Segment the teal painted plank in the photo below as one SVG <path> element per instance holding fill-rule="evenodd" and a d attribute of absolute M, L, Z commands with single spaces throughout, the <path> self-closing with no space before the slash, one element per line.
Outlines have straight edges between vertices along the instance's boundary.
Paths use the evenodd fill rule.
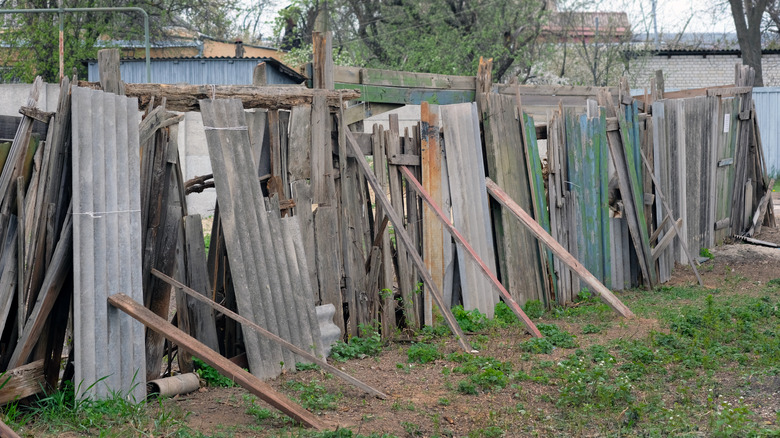
<path fill-rule="evenodd" d="M 424 101 L 429 103 L 442 105 L 462 103 L 474 102 L 475 98 L 475 90 L 441 90 L 414 88 L 395 87 L 368 85 L 360 85 L 344 83 L 335 83 L 335 89 L 355 89 L 360 91 L 361 95 L 358 101 L 377 103 L 402 104 L 409 105 L 413 104 L 417 105 Z"/>
<path fill-rule="evenodd" d="M 598 141 L 598 156 L 599 164 L 598 171 L 599 203 L 598 201 L 601 223 L 602 261 L 603 265 L 602 270 L 603 277 L 600 279 L 607 288 L 611 288 L 612 272 L 611 245 L 611 240 L 612 234 L 610 228 L 609 207 L 608 192 L 609 174 L 608 164 L 610 160 L 607 142 L 606 129 L 606 112 L 604 108 L 600 108 L 597 129 L 596 133 Z"/>
<path fill-rule="evenodd" d="M 635 101 L 634 104 L 626 107 L 625 112 L 618 112 L 620 129 L 623 139 L 623 145 L 629 177 L 631 187 L 630 188 L 633 197 L 637 219 L 639 226 L 641 253 L 637 255 L 647 261 L 648 275 L 651 278 L 646 279 L 652 287 L 657 283 L 656 278 L 655 266 L 650 255 L 649 238 L 643 205 L 643 190 L 638 176 L 637 163 L 635 159 L 636 155 L 635 148 L 638 148 L 638 111 Z"/>
<path fill-rule="evenodd" d="M 534 201 L 537 205 L 537 211 L 540 217 L 536 217 L 537 222 L 549 233 L 551 233 L 550 220 L 546 196 L 545 195 L 541 161 L 535 126 L 533 118 L 524 113 L 523 117 L 526 127 L 526 144 L 528 148 L 528 153 L 529 163 L 532 175 L 528 177 L 534 181 L 533 185 L 535 193 L 533 193 Z M 554 269 L 553 253 L 548 249 L 546 249 L 547 256 L 548 272 L 551 278 L 550 284 L 553 284 L 553 294 L 557 297 L 558 284 Z"/>

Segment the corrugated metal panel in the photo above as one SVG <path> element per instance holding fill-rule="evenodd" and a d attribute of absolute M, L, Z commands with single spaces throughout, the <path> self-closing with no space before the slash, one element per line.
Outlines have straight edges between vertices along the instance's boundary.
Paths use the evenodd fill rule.
<path fill-rule="evenodd" d="M 253 70 L 257 64 L 264 60 L 256 58 L 177 58 L 173 59 L 151 59 L 151 83 L 171 84 L 182 83 L 197 85 L 207 84 L 222 85 L 244 85 L 252 83 Z M 146 65 L 144 59 L 138 60 L 123 60 L 120 64 L 120 71 L 123 80 L 128 83 L 146 83 Z M 296 78 L 282 72 L 270 62 L 266 77 L 268 84 L 296 84 Z M 98 62 L 90 61 L 88 67 L 88 80 L 94 82 L 99 80 Z"/>
<path fill-rule="evenodd" d="M 755 103 L 758 122 L 768 173 L 775 177 L 780 176 L 780 123 L 778 123 L 778 116 L 780 113 L 780 87 L 764 87 L 753 89 L 753 98 Z"/>
<path fill-rule="evenodd" d="M 275 334 L 304 349 L 312 349 L 314 354 L 321 354 L 320 333 L 315 314 L 312 287 L 304 278 L 308 268 L 300 246 L 296 250 L 294 239 L 300 232 L 297 221 L 281 220 L 278 202 L 273 198 L 266 209 L 252 156 L 244 110 L 239 100 L 202 100 L 200 103 L 218 199 L 222 224 L 239 313 Z M 295 363 L 305 360 L 245 328 L 244 333 L 248 361 L 251 373 L 261 378 L 274 378 L 285 369 L 294 369 Z"/>
<path fill-rule="evenodd" d="M 74 87 L 72 107 L 73 171 L 74 295 L 75 381 L 78 386 L 78 396 L 106 399 L 115 391 L 139 401 L 145 397 L 145 351 L 143 325 L 107 304 L 107 297 L 118 292 L 126 293 L 137 302 L 143 302 L 141 279 L 140 179 L 139 130 L 140 116 L 137 99 L 82 88 Z"/>

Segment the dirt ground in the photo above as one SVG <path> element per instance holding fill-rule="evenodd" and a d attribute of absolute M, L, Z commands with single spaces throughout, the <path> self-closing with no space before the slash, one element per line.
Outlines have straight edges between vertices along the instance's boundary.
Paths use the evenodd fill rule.
<path fill-rule="evenodd" d="M 318 413 L 320 420 L 332 427 L 349 427 L 356 433 L 388 433 L 398 436 L 485 436 L 468 434 L 494 423 L 495 413 L 517 409 L 520 415 L 529 415 L 525 411 L 535 411 L 534 424 L 542 424 L 550 418 L 544 415 L 545 403 L 535 401 L 549 393 L 555 396 L 555 388 L 525 382 L 521 396 L 509 386 L 503 390 L 472 396 L 453 391 L 451 383 L 458 380 L 442 369 L 453 364 L 446 360 L 424 365 L 408 365 L 406 352 L 410 342 L 393 342 L 377 357 L 334 364 L 345 371 L 388 395 L 388 400 L 374 399 L 340 381 L 313 370 L 281 376 L 268 384 L 287 395 L 296 395 L 285 383 L 291 379 L 306 382 L 317 380 L 331 393 L 341 394 L 335 409 Z M 168 401 L 178 409 L 190 413 L 185 422 L 193 429 L 207 435 L 222 436 L 297 436 L 291 424 L 280 416 L 260 420 L 247 413 L 253 403 L 242 388 L 202 388 L 199 392 L 180 396 Z M 700 271 L 707 288 L 731 289 L 731 293 L 752 293 L 770 280 L 780 277 L 780 249 L 757 246 L 736 242 L 711 249 L 714 259 L 702 264 Z M 469 335 L 470 340 L 482 343 L 482 353 L 503 361 L 511 361 L 518 371 L 531 366 L 530 362 L 521 360 L 518 349 L 509 347 L 530 337 L 519 327 L 511 327 L 491 336 Z M 638 339 L 659 328 L 659 321 L 639 318 L 623 324 L 615 315 L 605 315 L 607 329 L 598 335 L 579 338 L 581 349 L 592 343 L 620 339 Z M 757 412 L 764 424 L 776 426 L 780 409 L 780 376 L 751 387 L 746 397 L 759 399 Z M 692 285 L 696 281 L 691 268 L 678 266 L 669 285 Z M 780 230 L 764 228 L 756 238 L 780 244 Z M 454 339 L 445 337 L 437 341 L 443 354 L 459 351 Z M 555 324 L 573 333 L 583 333 L 576 321 L 556 320 Z M 555 362 L 572 352 L 557 348 L 548 358 Z M 503 430 L 504 436 L 528 436 L 523 430 Z M 723 385 L 730 385 L 727 371 L 722 377 Z M 261 402 L 256 402 L 257 407 L 268 407 Z M 540 433 L 544 436 L 562 435 Z"/>

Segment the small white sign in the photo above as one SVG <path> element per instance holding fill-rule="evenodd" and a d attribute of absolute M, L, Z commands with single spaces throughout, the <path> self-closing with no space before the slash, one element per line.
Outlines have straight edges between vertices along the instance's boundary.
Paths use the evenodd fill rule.
<path fill-rule="evenodd" d="M 730 129 L 730 114 L 728 113 L 726 113 L 724 117 L 724 126 L 723 131 L 724 133 L 728 133 Z"/>

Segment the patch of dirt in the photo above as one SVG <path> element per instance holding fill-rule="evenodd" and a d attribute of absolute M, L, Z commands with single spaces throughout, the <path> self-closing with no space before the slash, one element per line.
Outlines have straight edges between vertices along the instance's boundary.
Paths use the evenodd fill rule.
<path fill-rule="evenodd" d="M 527 436 L 533 433 L 543 436 L 566 436 L 549 413 L 560 410 L 555 404 L 559 387 L 526 381 L 499 391 L 481 394 L 477 396 L 460 394 L 455 389 L 466 376 L 451 372 L 454 363 L 446 360 L 424 365 L 407 364 L 408 342 L 390 343 L 379 357 L 333 364 L 355 377 L 387 394 L 387 400 L 372 398 L 334 377 L 328 378 L 319 371 L 305 371 L 283 376 L 267 383 L 276 390 L 293 397 L 298 395 L 284 384 L 291 379 L 307 382 L 317 380 L 331 393 L 341 395 L 336 409 L 318 413 L 319 418 L 330 427 L 348 427 L 358 434 L 389 433 L 398 436 L 465 436 L 493 425 L 503 429 L 506 436 Z M 292 425 L 280 417 L 258 420 L 246 411 L 252 404 L 245 399 L 246 391 L 240 388 L 210 388 L 168 401 L 169 405 L 190 413 L 186 421 L 190 427 L 207 435 L 247 436 L 276 436 Z M 706 286 L 724 293 L 758 293 L 768 281 L 780 277 L 780 250 L 737 242 L 710 249 L 714 257 L 699 267 Z M 723 401 L 747 403 L 764 424 L 775 425 L 780 407 L 780 376 L 756 375 L 745 380 L 725 371 L 718 374 L 719 392 L 729 395 Z M 583 334 L 584 323 L 577 322 L 577 318 L 554 320 L 559 327 L 577 336 L 581 349 L 596 344 L 605 344 L 621 339 L 643 339 L 652 331 L 664 331 L 657 320 L 637 318 L 628 322 L 612 314 L 606 314 L 601 321 L 602 332 L 595 334 Z M 511 361 L 515 370 L 530 371 L 535 362 L 524 360 L 517 344 L 530 338 L 520 327 L 501 328 L 485 335 L 468 335 L 469 340 L 481 345 L 480 355 L 491 356 L 502 361 Z M 690 267 L 676 266 L 670 285 L 690 285 L 697 282 Z M 755 238 L 780 244 L 780 230 L 765 227 Z M 435 341 L 444 355 L 460 350 L 454 339 L 444 338 Z M 557 349 L 543 359 L 556 363 L 573 350 Z M 591 425 L 583 424 L 580 429 L 570 426 L 570 430 L 581 430 L 582 435 L 604 435 Z M 699 389 L 694 398 L 699 402 L 706 402 L 706 389 Z M 671 391 L 668 395 L 673 404 L 681 396 Z M 643 394 L 638 392 L 637 396 L 641 401 Z M 258 406 L 269 407 L 261 401 Z"/>

